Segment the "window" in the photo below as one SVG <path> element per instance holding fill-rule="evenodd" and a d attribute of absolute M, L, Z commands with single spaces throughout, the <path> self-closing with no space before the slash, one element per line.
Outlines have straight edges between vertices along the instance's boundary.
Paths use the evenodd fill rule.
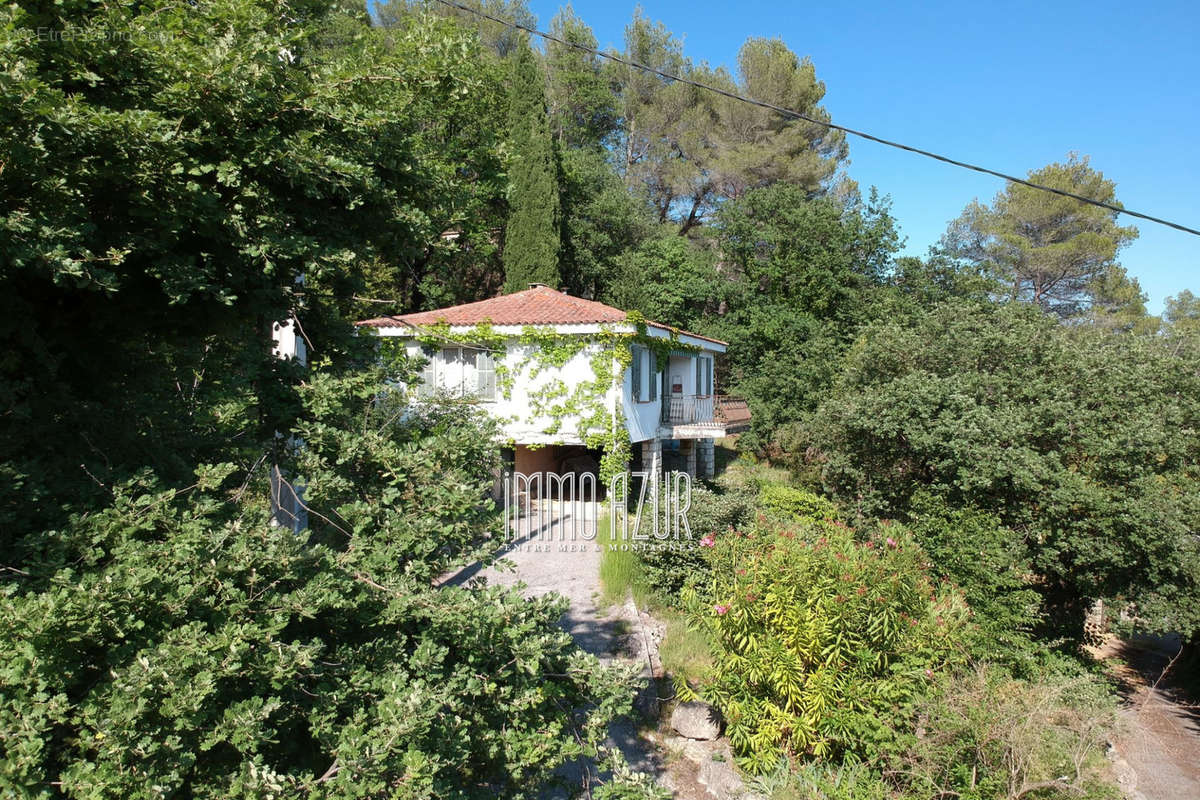
<path fill-rule="evenodd" d="M 697 356 L 695 362 L 695 393 L 698 395 L 713 395 L 713 360 L 710 358 Z"/>
<path fill-rule="evenodd" d="M 422 355 L 427 359 L 422 371 L 421 382 L 417 389 L 418 397 L 427 398 L 434 394 L 437 386 L 437 362 L 439 355 L 438 351 L 425 345 L 422 349 Z"/>
<path fill-rule="evenodd" d="M 488 351 L 478 351 L 476 357 L 476 375 L 477 379 L 476 394 L 479 399 L 486 401 L 494 401 L 496 397 L 496 378 L 493 354 Z"/>
<path fill-rule="evenodd" d="M 428 397 L 438 390 L 443 390 L 456 397 L 476 397 L 481 400 L 493 402 L 496 398 L 496 386 L 494 357 L 490 351 L 467 347 L 444 347 L 439 350 L 425 348 L 423 352 L 429 360 L 422 373 L 422 384 L 418 391 L 419 396 Z"/>

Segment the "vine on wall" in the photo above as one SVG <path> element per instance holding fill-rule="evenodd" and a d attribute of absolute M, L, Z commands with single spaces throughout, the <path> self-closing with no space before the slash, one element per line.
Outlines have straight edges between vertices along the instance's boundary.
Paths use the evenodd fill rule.
<path fill-rule="evenodd" d="M 524 326 L 518 336 L 497 333 L 491 323 L 482 323 L 452 333 L 450 324 L 443 322 L 417 327 L 415 339 L 426 347 L 441 347 L 449 344 L 493 351 L 497 393 L 510 400 L 517 376 L 525 375 L 531 382 L 548 369 L 560 369 L 591 348 L 589 362 L 592 378 L 569 385 L 557 376 L 528 391 L 532 418 L 548 420 L 540 432 L 550 437 L 559 436 L 570 419 L 576 420 L 575 432 L 588 448 L 601 449 L 600 478 L 605 483 L 627 468 L 633 446 L 620 403 L 610 403 L 610 391 L 620 398 L 625 370 L 632 364 L 634 346 L 647 348 L 654 356 L 657 371 L 666 368 L 671 352 L 697 352 L 702 348 L 682 342 L 674 329 L 665 337 L 650 336 L 645 318 L 631 311 L 626 319 L 635 326 L 633 333 L 603 324 L 598 332 L 583 334 L 564 334 L 549 326 Z M 510 342 L 517 345 L 516 351 L 508 349 Z M 519 356 L 510 363 L 509 356 L 515 353 Z"/>

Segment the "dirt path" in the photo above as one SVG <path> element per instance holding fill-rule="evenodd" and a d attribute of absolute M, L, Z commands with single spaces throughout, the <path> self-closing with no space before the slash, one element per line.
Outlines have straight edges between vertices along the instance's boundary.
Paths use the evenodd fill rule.
<path fill-rule="evenodd" d="M 444 582 L 463 584 L 475 577 L 484 577 L 489 583 L 508 586 L 523 584 L 526 597 L 537 597 L 556 591 L 570 603 L 561 623 L 581 648 L 608 664 L 618 661 L 637 664 L 651 687 L 638 699 L 641 712 L 657 716 L 655 678 L 662 674 L 657 658 L 657 641 L 661 636 L 661 626 L 629 602 L 612 608 L 603 603 L 600 576 L 602 550 L 594 535 L 589 540 L 583 533 L 595 531 L 595 519 L 548 513 L 543 519 L 535 515 L 522 520 L 520 534 L 501 554 L 516 570 L 467 568 Z M 715 795 L 704 787 L 716 784 L 676 751 L 683 748 L 657 731 L 640 731 L 633 720 L 620 720 L 610 728 L 609 743 L 619 748 L 632 768 L 651 775 L 678 800 L 713 800 L 714 796 L 734 797 L 732 789 Z M 580 789 L 595 782 L 598 773 L 594 763 L 580 763 L 563 770 L 563 776 Z M 730 772 L 728 763 L 712 764 Z"/>
<path fill-rule="evenodd" d="M 1197 800 L 1200 796 L 1200 706 L 1183 694 L 1172 671 L 1162 674 L 1179 645 L 1157 639 L 1143 638 L 1124 640 L 1111 637 L 1096 654 L 1110 662 L 1112 672 L 1122 684 L 1123 700 L 1120 711 L 1121 728 L 1114 744 L 1118 777 L 1127 796 L 1135 800 Z"/>
<path fill-rule="evenodd" d="M 503 558 L 515 565 L 515 570 L 469 567 L 444 581 L 462 584 L 475 577 L 484 577 L 489 584 L 509 586 L 524 585 L 523 592 L 527 597 L 539 597 L 552 592 L 562 595 L 570 604 L 560 623 L 583 650 L 597 656 L 604 664 L 618 661 L 639 664 L 644 678 L 652 679 L 651 653 L 653 646 L 632 604 L 611 609 L 601 603 L 600 565 L 602 552 L 595 539 L 595 519 L 557 513 L 557 504 L 552 504 L 545 517 L 534 516 L 521 519 L 520 535 L 502 551 Z M 610 728 L 610 744 L 619 748 L 633 769 L 661 777 L 666 771 L 661 752 L 640 735 L 633 721 L 623 719 Z M 563 772 L 570 782 L 581 788 L 596 781 L 595 764 L 576 764 Z M 591 538 L 585 538 L 584 531 L 591 531 Z"/>

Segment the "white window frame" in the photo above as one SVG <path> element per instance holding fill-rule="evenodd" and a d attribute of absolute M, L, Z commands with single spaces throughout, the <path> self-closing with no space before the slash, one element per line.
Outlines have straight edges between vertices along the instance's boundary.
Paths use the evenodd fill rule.
<path fill-rule="evenodd" d="M 490 350 L 467 346 L 447 345 L 431 349 L 432 353 L 427 350 L 423 353 L 428 361 L 422 373 L 422 384 L 418 392 L 419 396 L 428 397 L 440 390 L 449 393 L 452 397 L 473 398 L 482 402 L 496 402 L 496 386 L 494 356 Z M 467 354 L 474 354 L 474 364 L 468 363 Z"/>

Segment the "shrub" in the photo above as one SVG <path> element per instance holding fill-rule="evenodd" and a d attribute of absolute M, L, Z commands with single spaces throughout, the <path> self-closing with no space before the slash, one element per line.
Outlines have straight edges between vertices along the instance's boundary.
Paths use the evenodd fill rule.
<path fill-rule="evenodd" d="M 894 735 L 880 720 L 897 717 L 900 707 L 918 694 L 936 670 L 961 658 L 961 641 L 968 611 L 959 595 L 934 591 L 922 552 L 898 526 L 887 529 L 891 534 L 859 543 L 842 523 L 810 523 L 790 528 L 766 523 L 747 533 L 718 536 L 714 549 L 710 595 L 704 599 L 696 590 L 684 593 L 694 622 L 708 629 L 715 665 L 698 690 L 725 713 L 730 741 L 745 769 L 758 774 L 774 766 L 780 757 L 831 756 L 839 753 L 870 754 Z"/>
<path fill-rule="evenodd" d="M 650 548 L 642 552 L 642 575 L 661 601 L 668 605 L 678 605 L 678 594 L 689 580 L 702 584 L 708 581 L 709 565 L 702 548 L 696 545 L 706 537 L 714 537 L 731 529 L 744 526 L 753 516 L 753 493 L 744 489 L 730 489 L 723 492 L 715 492 L 699 486 L 693 486 L 688 518 L 692 539 L 681 543 L 681 547 Z"/>
<path fill-rule="evenodd" d="M 629 680 L 579 650 L 557 624 L 566 603 L 553 597 L 526 600 L 514 589 L 433 588 L 429 578 L 478 553 L 489 519 L 478 502 L 489 477 L 477 450 L 488 444 L 483 431 L 452 409 L 396 422 L 372 412 L 380 387 L 360 374 L 341 379 L 317 372 L 307 385 L 304 466 L 313 529 L 300 536 L 268 523 L 266 480 L 235 473 L 232 465 L 199 469 L 192 487 L 176 490 L 150 475 L 112 486 L 108 506 L 71 517 L 65 526 L 24 537 L 0 599 L 0 795 L 6 797 L 396 797 L 534 797 L 557 766 L 589 751 L 633 697 Z"/>
<path fill-rule="evenodd" d="M 1139 627 L 1153 632 L 1200 636 L 1200 550 L 1194 533 L 1200 498 L 1200 373 L 1190 352 L 1161 337 L 1106 334 L 1088 326 L 1064 325 L 1035 307 L 1013 303 L 996 306 L 943 305 L 907 322 L 871 324 L 848 354 L 842 375 L 807 423 L 806 459 L 820 464 L 826 491 L 867 515 L 903 517 L 922 490 L 946 497 L 953 506 L 987 511 L 1019 536 L 1037 575 L 1047 617 L 1059 633 L 1082 634 L 1083 615 L 1095 598 L 1113 599 L 1117 608 L 1132 602 Z"/>
<path fill-rule="evenodd" d="M 1017 680 L 994 666 L 981 665 L 974 669 L 942 677 L 918 706 L 919 725 L 902 750 L 890 758 L 887 772 L 901 788 L 910 788 L 915 794 L 1002 800 L 1015 800 L 1035 793 L 1038 798 L 1078 797 L 1099 798 L 1121 796 L 1109 780 L 1103 750 L 1115 724 L 1115 702 L 1103 684 L 1089 675 L 1040 675 L 1036 681 Z"/>
<path fill-rule="evenodd" d="M 836 505 L 829 500 L 809 491 L 785 485 L 773 484 L 763 488 L 758 499 L 758 506 L 771 515 L 786 521 L 837 519 L 839 514 Z"/>
<path fill-rule="evenodd" d="M 915 495 L 906 526 L 928 555 L 937 575 L 952 582 L 960 588 L 973 612 L 978 634 L 972 637 L 973 655 L 981 660 L 1000 661 L 1021 669 L 1031 669 L 1034 656 L 1042 650 L 1029 636 L 1041 618 L 1039 594 L 1032 588 L 1033 572 L 1022 537 L 1002 524 L 995 516 L 972 508 L 951 508 L 942 497 L 923 492 Z"/>
<path fill-rule="evenodd" d="M 776 770 L 755 779 L 752 784 L 753 790 L 774 800 L 896 800 L 891 785 L 875 771 L 860 763 L 848 762 L 840 765 L 812 762 L 797 766 L 783 760 Z"/>

